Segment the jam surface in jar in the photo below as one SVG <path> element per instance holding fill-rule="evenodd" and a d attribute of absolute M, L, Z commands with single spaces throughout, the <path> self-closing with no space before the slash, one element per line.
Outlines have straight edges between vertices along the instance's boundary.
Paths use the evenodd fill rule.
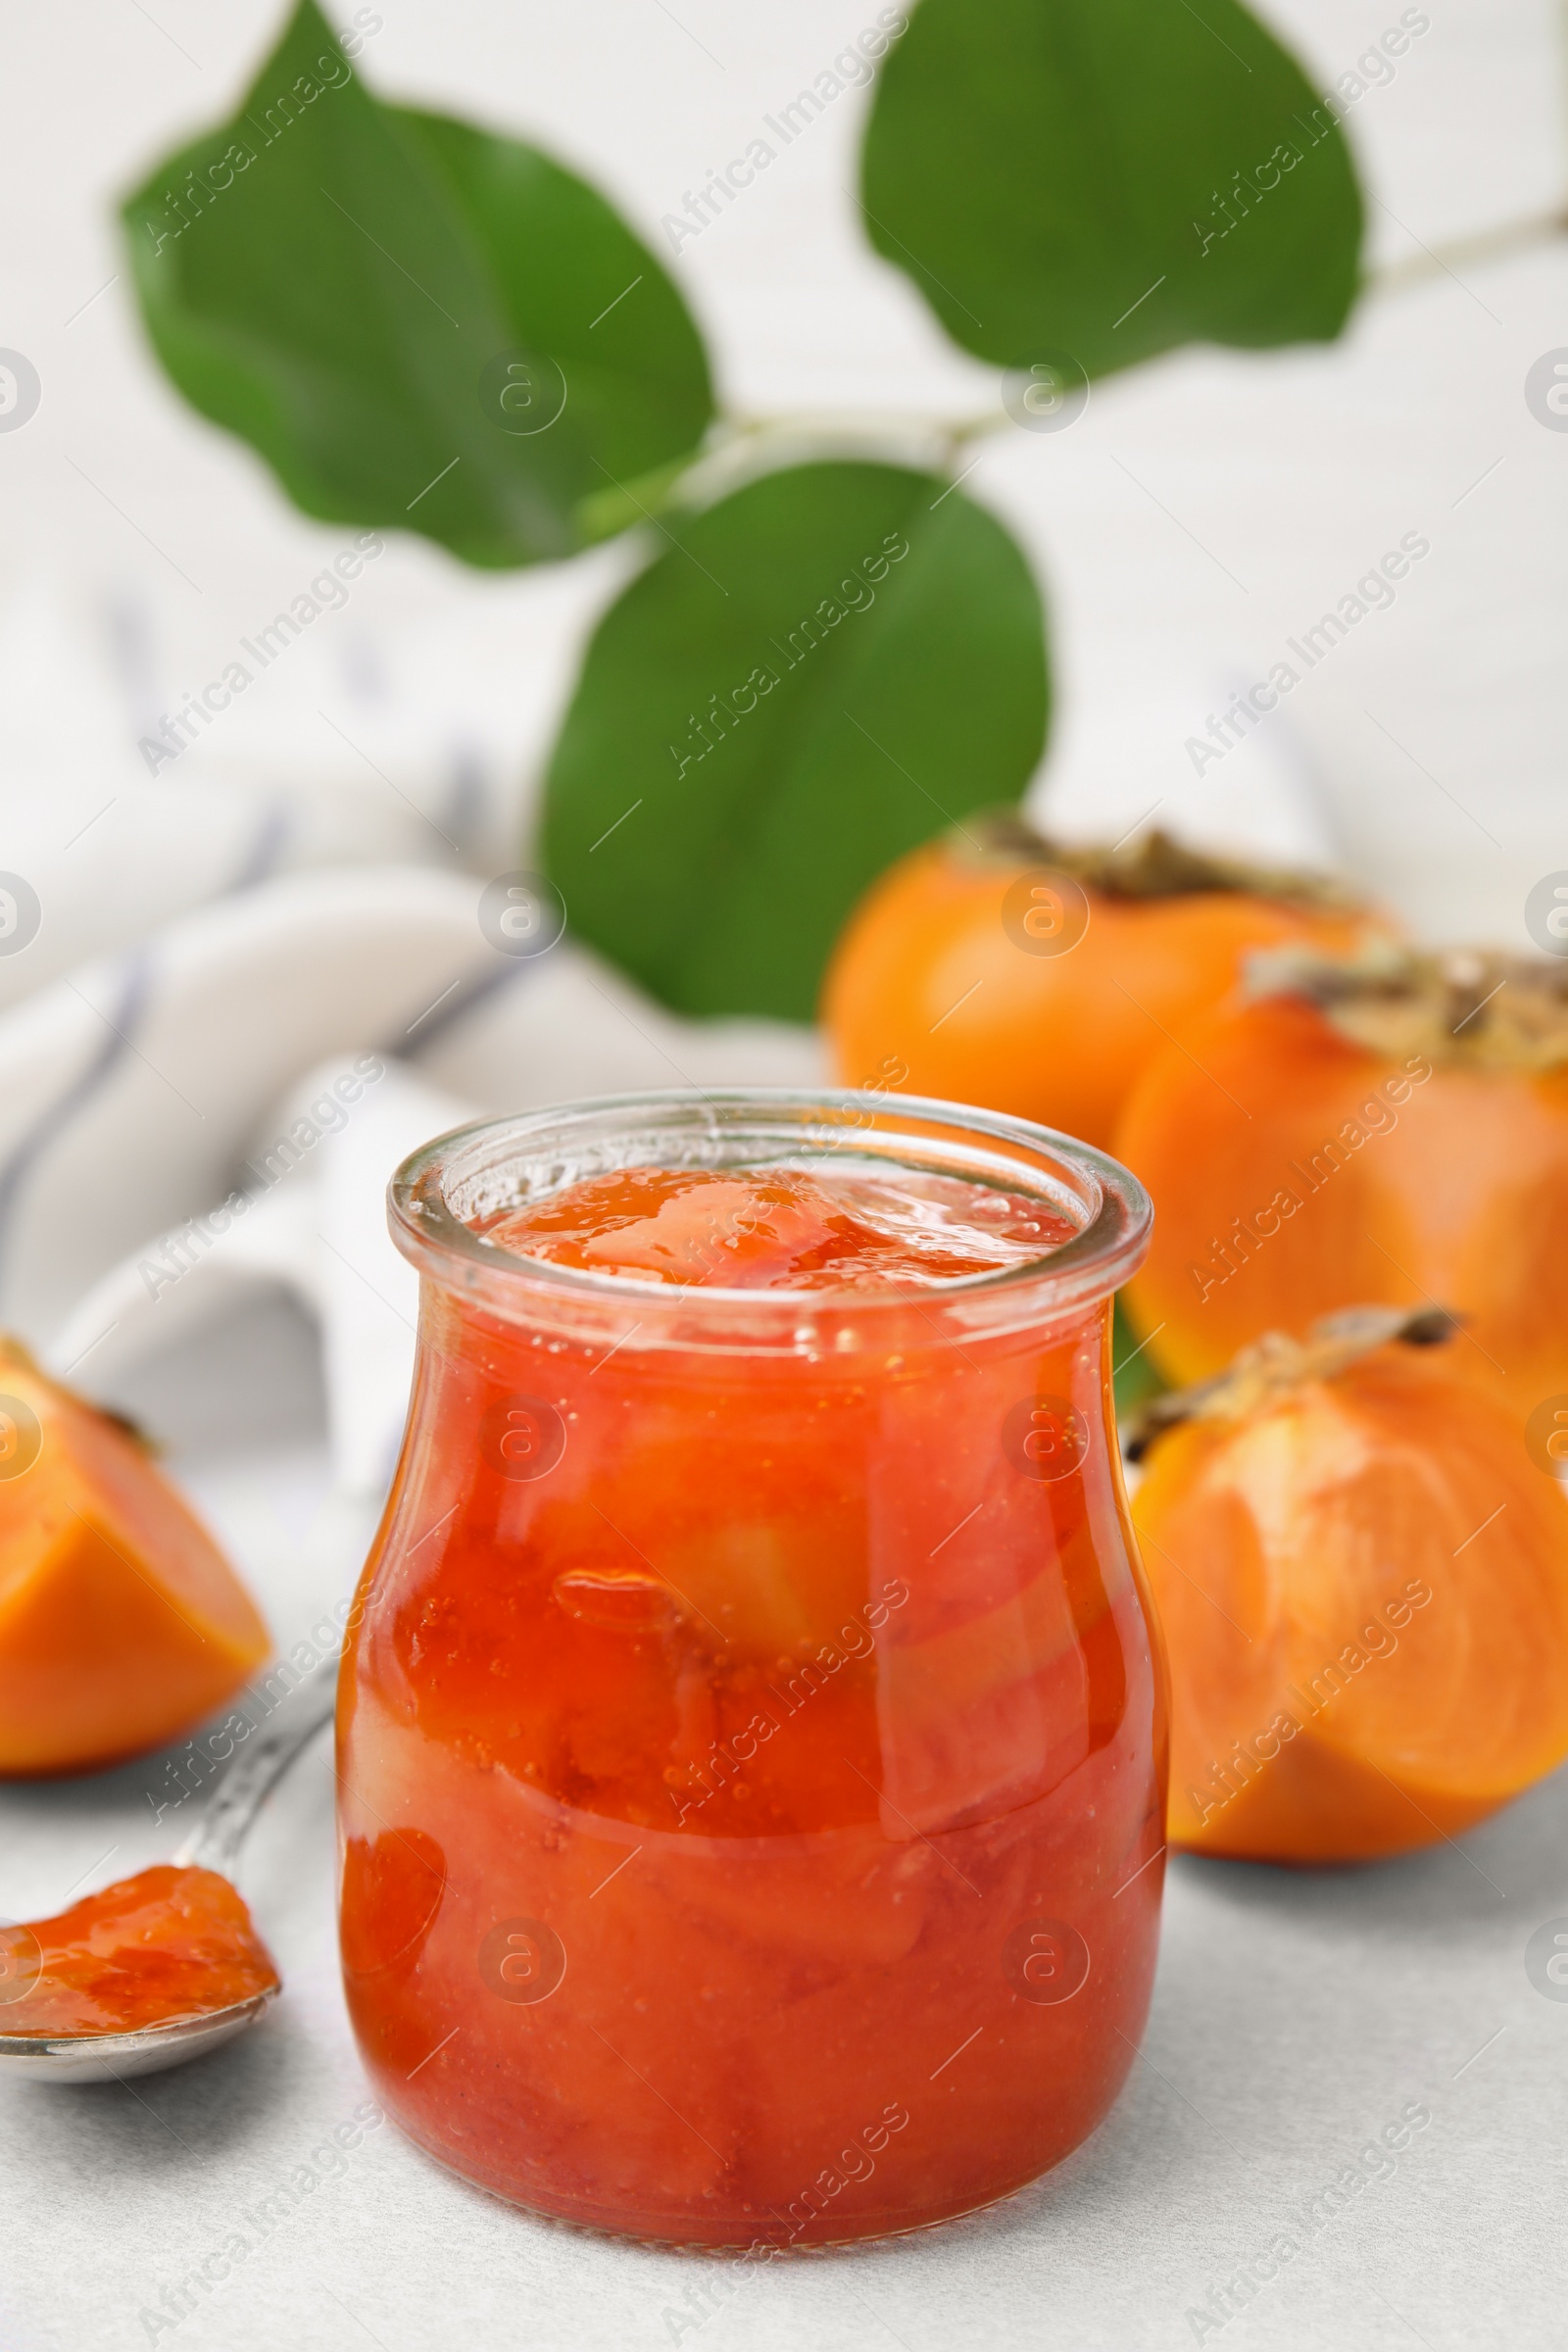
<path fill-rule="evenodd" d="M 587 1179 L 531 1208 L 503 1213 L 483 1223 L 484 1238 L 526 1257 L 590 1270 L 683 1286 L 866 1291 L 963 1279 L 1033 1261 L 1073 1235 L 1073 1223 L 1050 1204 L 940 1176 L 891 1178 L 880 1171 L 844 1175 L 783 1169 L 719 1172 L 634 1167 Z"/>
<path fill-rule="evenodd" d="M 1101 2121 L 1128 2070 L 1150 1998 L 1162 1871 L 1163 1693 L 1108 1428 L 1107 1301 L 955 1326 L 951 1301 L 1050 1259 L 1080 1228 L 1053 1199 L 847 1155 L 833 1166 L 618 1166 L 465 1220 L 483 1256 L 518 1279 L 506 1302 L 425 1258 L 415 1397 L 399 1476 L 366 1574 L 340 1692 L 342 1951 L 351 2015 L 380 2094 L 411 2135 L 467 2177 L 526 2206 L 653 2240 L 781 2249 L 913 2229 L 1004 2196 L 1059 2160 Z M 748 1296 L 785 1322 L 786 1344 L 759 1344 Z"/>

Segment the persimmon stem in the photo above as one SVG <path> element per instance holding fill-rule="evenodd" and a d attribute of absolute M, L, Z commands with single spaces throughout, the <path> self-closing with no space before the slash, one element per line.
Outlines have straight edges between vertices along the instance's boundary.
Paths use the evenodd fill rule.
<path fill-rule="evenodd" d="M 1304 1342 L 1271 1330 L 1240 1351 L 1227 1370 L 1193 1386 L 1150 1398 L 1130 1418 L 1123 1431 L 1123 1450 L 1128 1461 L 1141 1462 L 1159 1436 L 1194 1419 L 1238 1420 L 1307 1382 L 1332 1378 L 1376 1349 L 1396 1342 L 1420 1348 L 1446 1344 L 1462 1326 L 1464 1318 L 1443 1307 L 1403 1308 L 1361 1306 L 1343 1309 L 1317 1320 Z"/>

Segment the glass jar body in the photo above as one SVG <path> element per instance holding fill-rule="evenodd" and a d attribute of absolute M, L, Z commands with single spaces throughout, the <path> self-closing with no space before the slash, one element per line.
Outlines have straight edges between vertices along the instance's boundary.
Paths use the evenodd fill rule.
<path fill-rule="evenodd" d="M 808 2245 L 911 2230 L 994 2200 L 1054 2165 L 1101 2121 L 1127 2072 L 1150 1999 L 1162 1874 L 1164 1686 L 1114 1456 L 1104 1300 L 958 1340 L 916 1311 L 874 1333 L 807 1327 L 792 1350 L 647 1344 L 630 1303 L 621 1342 L 574 1331 L 571 1307 L 507 1311 L 425 1269 L 415 1396 L 399 1475 L 360 1592 L 340 1697 L 343 1962 L 354 2030 L 388 2111 L 429 2151 L 492 2191 L 572 2222 L 691 2245 Z"/>

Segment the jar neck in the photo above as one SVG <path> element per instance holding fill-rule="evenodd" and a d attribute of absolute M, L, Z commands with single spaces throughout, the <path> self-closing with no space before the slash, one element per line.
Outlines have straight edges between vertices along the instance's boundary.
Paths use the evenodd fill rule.
<path fill-rule="evenodd" d="M 921 1099 L 754 1090 L 715 1096 L 675 1094 L 583 1103 L 471 1127 L 424 1148 L 400 1169 L 391 1189 L 392 1235 L 428 1289 L 499 1328 L 514 1325 L 569 1344 L 819 1359 L 882 1358 L 914 1346 L 971 1348 L 1026 1331 L 1065 1329 L 1095 1313 L 1143 1259 L 1152 1212 L 1139 1183 L 1108 1156 L 1030 1123 Z M 942 1175 L 1040 1200 L 1072 1237 L 1024 1264 L 951 1282 L 863 1289 L 734 1289 L 635 1280 L 539 1261 L 499 1249 L 477 1229 L 502 1211 L 524 1206 L 604 1170 L 650 1166 L 716 1170 L 777 1167 Z"/>

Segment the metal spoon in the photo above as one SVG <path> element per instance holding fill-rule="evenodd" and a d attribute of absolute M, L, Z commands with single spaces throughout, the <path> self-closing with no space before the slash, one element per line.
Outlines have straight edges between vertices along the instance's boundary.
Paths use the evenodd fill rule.
<path fill-rule="evenodd" d="M 261 1992 L 199 2016 L 187 2016 L 132 2032 L 72 2034 L 54 2037 L 0 2034 L 0 2073 L 42 2082 L 81 2083 L 152 2073 L 179 2065 L 217 2048 L 255 2022 L 282 1988 L 277 1978 Z M 270 1788 L 333 1714 L 338 1661 L 334 1654 L 315 1668 L 286 1695 L 273 1720 L 264 1722 L 237 1752 L 194 1832 L 172 1857 L 174 1866 L 207 1868 L 232 1879 L 242 1843 Z M 258 1707 L 278 1703 L 258 1698 Z"/>

